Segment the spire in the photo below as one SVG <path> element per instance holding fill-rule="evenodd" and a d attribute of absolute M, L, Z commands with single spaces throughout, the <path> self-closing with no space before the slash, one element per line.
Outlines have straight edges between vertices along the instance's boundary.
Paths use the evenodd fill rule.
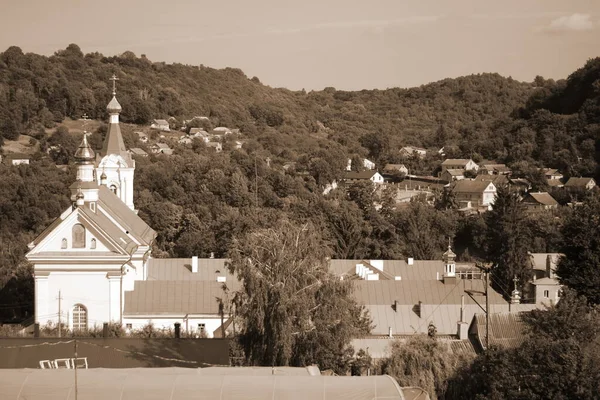
<path fill-rule="evenodd" d="M 112 93 L 113 96 L 107 107 L 110 117 L 108 131 L 102 148 L 101 155 L 104 156 L 112 154 L 119 155 L 126 161 L 128 165 L 131 163 L 131 158 L 126 149 L 120 129 L 119 122 L 119 115 L 122 109 L 116 98 L 116 81 L 119 79 L 114 75 L 109 79 L 113 82 Z"/>
<path fill-rule="evenodd" d="M 521 299 L 521 294 L 517 287 L 518 279 L 516 275 L 515 275 L 513 280 L 514 284 L 514 289 L 511 293 L 511 298 L 510 300 L 511 304 L 519 304 Z"/>

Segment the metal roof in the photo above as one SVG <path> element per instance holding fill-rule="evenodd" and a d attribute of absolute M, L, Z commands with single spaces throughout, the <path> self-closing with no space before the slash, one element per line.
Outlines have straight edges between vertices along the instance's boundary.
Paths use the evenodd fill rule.
<path fill-rule="evenodd" d="M 412 265 L 408 265 L 407 261 L 403 260 L 383 260 L 383 271 L 393 277 L 400 276 L 402 281 L 425 280 L 435 280 L 443 274 L 444 270 L 444 263 L 440 260 L 414 260 Z M 357 264 L 364 262 L 374 265 L 371 260 L 330 260 L 330 271 L 337 276 L 344 276 L 353 275 Z"/>
<path fill-rule="evenodd" d="M 402 390 L 396 381 L 390 376 L 292 376 L 280 375 L 258 376 L 229 375 L 205 376 L 194 369 L 176 368 L 157 369 L 138 368 L 134 369 L 82 369 L 77 372 L 77 391 L 79 400 L 127 399 L 170 399 L 174 400 L 201 399 L 227 399 L 231 400 L 260 399 L 307 399 L 350 400 L 405 399 Z M 60 400 L 72 398 L 75 391 L 74 375 L 73 370 L 66 369 L 50 370 L 25 370 L 5 370 L 0 376 L 1 397 L 8 399 L 31 399 Z"/>
<path fill-rule="evenodd" d="M 203 281 L 135 281 L 134 290 L 125 292 L 124 301 L 124 315 L 155 315 L 206 314 L 219 315 L 217 297 L 222 298 L 226 295 L 223 290 L 223 283 Z M 236 280 L 226 282 L 227 287 L 233 291 L 237 290 L 241 284 Z"/>
<path fill-rule="evenodd" d="M 106 136 L 102 149 L 99 156 L 101 157 L 112 154 L 119 155 L 124 159 L 128 166 L 132 165 L 131 155 L 127 152 L 121 132 L 119 123 L 110 123 L 108 126 L 108 130 Z"/>
<path fill-rule="evenodd" d="M 369 170 L 365 171 L 349 171 L 345 172 L 344 177 L 344 179 L 371 179 L 376 173 L 377 175 L 377 171 L 372 170 Z"/>
<path fill-rule="evenodd" d="M 572 177 L 566 182 L 565 187 L 584 187 L 591 181 L 593 181 L 595 185 L 595 181 L 593 178 L 587 177 Z"/>
<path fill-rule="evenodd" d="M 529 203 L 545 205 L 554 206 L 558 205 L 558 203 L 549 193 L 545 192 L 539 192 L 535 193 L 529 192 L 525 197 L 522 202 Z"/>
<path fill-rule="evenodd" d="M 489 341 L 490 345 L 512 348 L 517 347 L 523 343 L 527 336 L 524 323 L 522 319 L 521 313 L 490 313 L 489 318 L 489 325 L 490 329 L 489 336 Z M 481 349 L 485 349 L 486 319 L 484 314 L 477 313 L 474 318 L 470 329 L 470 333 L 476 335 L 476 339 Z"/>
<path fill-rule="evenodd" d="M 494 186 L 492 182 L 485 180 L 478 180 L 464 179 L 462 180 L 456 181 L 452 189 L 453 192 L 462 193 L 481 193 L 485 191 L 488 187 L 490 185 Z"/>
<path fill-rule="evenodd" d="M 150 258 L 148 261 L 148 280 L 171 281 L 209 281 L 216 282 L 217 277 L 225 277 L 228 284 L 233 280 L 236 280 L 235 276 L 230 273 L 226 265 L 227 259 L 214 259 L 198 258 L 198 273 L 191 273 L 192 258 Z"/>
<path fill-rule="evenodd" d="M 447 160 L 443 161 L 441 165 L 444 166 L 465 166 L 471 161 L 473 161 L 470 159 L 445 159 Z"/>

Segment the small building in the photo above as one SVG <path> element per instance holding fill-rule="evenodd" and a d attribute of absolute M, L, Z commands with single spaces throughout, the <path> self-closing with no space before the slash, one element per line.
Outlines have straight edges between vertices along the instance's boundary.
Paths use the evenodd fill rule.
<path fill-rule="evenodd" d="M 141 132 L 135 132 L 135 134 L 137 134 L 139 140 L 143 143 L 147 143 L 148 141 L 148 137 L 145 133 Z"/>
<path fill-rule="evenodd" d="M 563 179 L 563 174 L 561 173 L 556 169 L 548 168 L 544 168 L 543 171 L 544 175 L 548 181 L 559 180 Z"/>
<path fill-rule="evenodd" d="M 155 129 L 161 131 L 166 131 L 166 132 L 170 131 L 170 126 L 168 121 L 163 119 L 154 119 L 150 127 L 151 129 Z"/>
<path fill-rule="evenodd" d="M 440 176 L 440 179 L 449 183 L 455 181 L 464 179 L 464 170 L 462 169 L 450 169 L 443 171 Z"/>
<path fill-rule="evenodd" d="M 189 136 L 185 135 L 182 135 L 178 141 L 179 144 L 186 145 L 191 145 L 193 140 Z"/>
<path fill-rule="evenodd" d="M 427 155 L 427 150 L 424 148 L 413 146 L 404 146 L 399 151 L 400 155 L 405 156 L 405 157 L 412 156 L 414 155 L 420 157 L 418 158 L 423 158 Z"/>
<path fill-rule="evenodd" d="M 4 160 L 6 164 L 15 166 L 24 164 L 27 165 L 30 163 L 31 155 L 26 154 L 22 153 L 8 153 L 10 154 L 5 154 L 4 159 Z"/>
<path fill-rule="evenodd" d="M 173 150 L 165 143 L 155 143 L 150 147 L 152 152 L 156 154 L 164 154 L 169 155 L 173 153 Z"/>
<path fill-rule="evenodd" d="M 365 158 L 365 159 L 362 160 L 363 167 L 369 170 L 371 170 L 375 169 L 375 163 Z M 352 160 L 350 159 L 348 159 L 346 169 L 346 171 L 351 171 L 352 169 Z"/>
<path fill-rule="evenodd" d="M 465 171 L 468 170 L 478 171 L 479 167 L 473 160 L 469 159 L 448 159 L 441 163 L 442 168 L 442 172 L 453 169 L 461 169 Z"/>
<path fill-rule="evenodd" d="M 545 192 L 537 192 L 533 193 L 531 192 L 526 194 L 522 200 L 523 204 L 526 206 L 528 211 L 541 211 L 555 209 L 558 207 L 558 203 L 549 193 Z"/>
<path fill-rule="evenodd" d="M 408 170 L 405 166 L 404 164 L 386 164 L 383 170 L 383 174 L 386 175 L 386 174 L 390 175 L 398 173 L 403 173 L 401 174 L 407 175 L 408 174 Z"/>
<path fill-rule="evenodd" d="M 498 175 L 510 175 L 511 171 L 505 164 L 487 163 L 482 163 L 478 171 L 479 174 Z"/>
<path fill-rule="evenodd" d="M 597 186 L 597 185 L 594 179 L 589 177 L 572 177 L 566 182 L 565 186 L 568 190 L 573 189 L 579 189 L 590 190 Z"/>
<path fill-rule="evenodd" d="M 555 305 L 559 301 L 562 287 L 556 278 L 544 277 L 546 278 L 536 279 L 531 283 L 535 289 L 535 303 L 544 305 L 549 306 Z"/>
<path fill-rule="evenodd" d="M 522 178 L 510 178 L 508 182 L 511 187 L 516 190 L 520 192 L 526 192 L 531 189 L 532 186 L 528 179 Z"/>
<path fill-rule="evenodd" d="M 473 208 L 486 207 L 489 209 L 493 204 L 497 190 L 496 186 L 492 182 L 481 180 L 464 179 L 455 182 L 451 190 L 455 197 L 461 208 Z"/>
<path fill-rule="evenodd" d="M 344 176 L 344 183 L 350 183 L 366 181 L 370 181 L 376 184 L 383 184 L 384 180 L 383 176 L 376 171 L 360 171 L 359 172 L 353 171 L 347 171 Z"/>
<path fill-rule="evenodd" d="M 226 127 L 216 127 L 210 132 L 214 135 L 217 135 L 222 136 L 227 135 L 232 133 L 232 130 Z"/>
<path fill-rule="evenodd" d="M 142 149 L 140 148 L 132 148 L 128 151 L 130 152 L 132 156 L 136 156 L 147 157 L 148 155 L 148 153 Z"/>
<path fill-rule="evenodd" d="M 221 152 L 222 150 L 222 143 L 220 142 L 207 142 L 206 145 L 206 147 L 214 148 L 217 153 Z"/>

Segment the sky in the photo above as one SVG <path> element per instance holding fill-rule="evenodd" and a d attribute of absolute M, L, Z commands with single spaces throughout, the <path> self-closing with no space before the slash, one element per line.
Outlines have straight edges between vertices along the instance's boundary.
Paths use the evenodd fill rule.
<path fill-rule="evenodd" d="M 347 90 L 416 86 L 446 78 L 486 72 L 495 72 L 523 81 L 532 81 L 536 75 L 556 79 L 565 78 L 589 59 L 600 55 L 600 0 L 278 0 L 92 0 L 18 0 L 3 5 L 0 15 L 0 52 L 15 44 L 25 52 L 50 55 L 72 43 L 78 44 L 84 53 L 97 51 L 107 55 L 117 55 L 128 50 L 139 56 L 144 53 L 150 60 L 209 66 L 215 68 L 233 67 L 242 69 L 248 77 L 257 76 L 264 84 L 292 89 L 320 90 L 326 87 Z"/>

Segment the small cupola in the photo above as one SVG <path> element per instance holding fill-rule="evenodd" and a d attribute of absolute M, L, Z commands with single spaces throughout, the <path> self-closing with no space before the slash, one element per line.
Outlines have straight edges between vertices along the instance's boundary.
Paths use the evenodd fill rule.
<path fill-rule="evenodd" d="M 447 251 L 443 253 L 443 260 L 445 263 L 445 271 L 444 276 L 447 277 L 455 277 L 456 275 L 456 266 L 455 262 L 456 254 L 452 251 L 451 244 L 451 239 L 449 239 L 449 242 Z"/>
<path fill-rule="evenodd" d="M 76 200 L 75 205 L 76 207 L 80 207 L 84 206 L 85 202 L 85 197 L 79 186 L 75 199 Z"/>
<path fill-rule="evenodd" d="M 521 299 L 521 292 L 517 289 L 518 278 L 515 276 L 513 280 L 514 284 L 514 289 L 511 293 L 510 303 L 513 304 L 519 304 Z"/>
<path fill-rule="evenodd" d="M 87 134 L 85 131 L 84 133 L 82 141 L 79 146 L 74 155 L 75 160 L 79 163 L 93 163 L 95 159 L 95 153 L 89 144 L 87 138 Z"/>

